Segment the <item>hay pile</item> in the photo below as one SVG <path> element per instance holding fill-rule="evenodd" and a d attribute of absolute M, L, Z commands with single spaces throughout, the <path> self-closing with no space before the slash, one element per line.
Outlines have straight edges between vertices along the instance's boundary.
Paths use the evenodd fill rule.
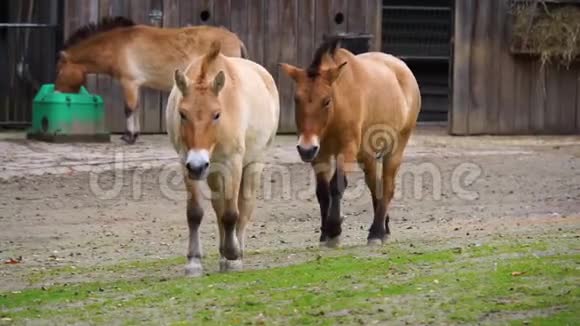
<path fill-rule="evenodd" d="M 525 53 L 535 55 L 539 55 L 543 66 L 547 63 L 557 63 L 568 67 L 574 61 L 580 58 L 580 6 L 571 5 L 549 8 L 543 1 L 539 0 L 512 8 L 512 13 L 514 17 L 514 26 L 512 42 L 512 51 L 519 53 Z"/>

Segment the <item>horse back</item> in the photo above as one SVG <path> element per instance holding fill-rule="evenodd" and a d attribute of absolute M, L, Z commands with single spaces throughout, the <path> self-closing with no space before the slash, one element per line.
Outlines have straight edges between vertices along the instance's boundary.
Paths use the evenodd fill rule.
<path fill-rule="evenodd" d="M 274 79 L 267 70 L 255 62 L 241 58 L 232 57 L 224 58 L 227 62 L 227 66 L 234 85 L 229 89 L 232 93 L 227 104 L 229 109 L 242 111 L 235 113 L 240 116 L 237 120 L 239 130 L 243 131 L 241 136 L 245 139 L 246 157 L 251 160 L 254 157 L 259 156 L 261 151 L 272 142 L 277 130 L 280 111 L 279 94 Z"/>
<path fill-rule="evenodd" d="M 358 79 L 363 79 L 366 84 L 367 97 L 366 105 L 371 112 L 366 116 L 372 119 L 377 119 L 381 120 L 388 119 L 390 124 L 394 124 L 397 129 L 407 129 L 411 128 L 415 125 L 421 105 L 421 99 L 418 84 L 413 74 L 406 64 L 401 60 L 391 55 L 378 52 L 369 52 L 355 56 L 358 64 L 359 63 L 360 70 L 357 75 Z"/>

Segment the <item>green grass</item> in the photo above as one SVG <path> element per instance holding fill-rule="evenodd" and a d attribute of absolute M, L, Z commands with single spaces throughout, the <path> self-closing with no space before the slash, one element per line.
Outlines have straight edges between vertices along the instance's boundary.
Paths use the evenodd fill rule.
<path fill-rule="evenodd" d="M 89 281 L 55 285 L 48 288 L 31 288 L 0 294 L 0 317 L 17 324 L 43 320 L 58 324 L 78 322 L 136 324 L 283 324 L 364 324 L 392 322 L 461 324 L 466 323 L 528 323 L 540 325 L 571 325 L 579 323 L 580 307 L 580 255 L 574 237 L 523 241 L 509 239 L 481 246 L 445 249 L 413 248 L 400 244 L 391 244 L 382 249 L 354 248 L 332 251 L 305 251 L 309 261 L 290 266 L 226 274 L 216 273 L 200 278 L 185 278 L 174 274 L 167 279 L 147 270 L 156 271 L 183 264 L 183 259 L 127 263 L 101 267 L 97 270 L 57 268 L 34 276 L 38 281 L 70 274 L 93 273 Z M 122 274 L 137 269 L 144 273 L 139 277 L 124 279 Z M 102 280 L 98 271 L 109 273 L 107 281 Z M 526 272 L 516 277 L 511 272 Z M 212 258 L 206 264 L 218 263 Z M 110 273 L 119 275 L 111 279 Z"/>

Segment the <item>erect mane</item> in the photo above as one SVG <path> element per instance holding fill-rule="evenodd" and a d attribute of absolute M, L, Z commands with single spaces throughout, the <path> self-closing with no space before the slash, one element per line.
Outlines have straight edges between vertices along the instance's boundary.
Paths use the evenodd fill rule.
<path fill-rule="evenodd" d="M 90 23 L 76 30 L 65 42 L 63 48 L 65 50 L 79 43 L 84 40 L 100 33 L 122 27 L 128 27 L 136 25 L 132 20 L 122 16 L 117 16 L 115 17 L 105 17 L 97 23 Z"/>
<path fill-rule="evenodd" d="M 221 41 L 213 41 L 210 46 L 209 51 L 202 57 L 200 72 L 197 78 L 197 84 L 203 84 L 205 80 L 207 74 L 210 67 L 220 54 L 221 48 Z"/>
<path fill-rule="evenodd" d="M 324 55 L 327 54 L 332 58 L 333 58 L 336 51 L 340 46 L 340 40 L 337 36 L 327 38 L 321 45 L 320 45 L 316 51 L 312 62 L 306 71 L 308 76 L 311 78 L 318 76 L 320 66 L 321 66 Z"/>

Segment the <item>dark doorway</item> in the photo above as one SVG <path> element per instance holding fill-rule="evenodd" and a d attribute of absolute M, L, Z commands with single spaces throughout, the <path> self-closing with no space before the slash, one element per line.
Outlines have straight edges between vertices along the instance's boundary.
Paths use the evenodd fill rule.
<path fill-rule="evenodd" d="M 399 57 L 407 63 L 417 78 L 421 89 L 423 104 L 419 121 L 447 121 L 448 116 L 450 93 L 450 85 L 449 80 L 451 56 L 451 41 L 453 4 L 453 0 L 383 0 L 382 43 L 382 51 Z"/>
<path fill-rule="evenodd" d="M 34 96 L 42 84 L 54 81 L 57 48 L 62 34 L 58 23 L 62 5 L 62 0 L 1 0 L 0 5 L 0 77 L 0 128 L 22 128 L 31 124 L 32 102 Z"/>

